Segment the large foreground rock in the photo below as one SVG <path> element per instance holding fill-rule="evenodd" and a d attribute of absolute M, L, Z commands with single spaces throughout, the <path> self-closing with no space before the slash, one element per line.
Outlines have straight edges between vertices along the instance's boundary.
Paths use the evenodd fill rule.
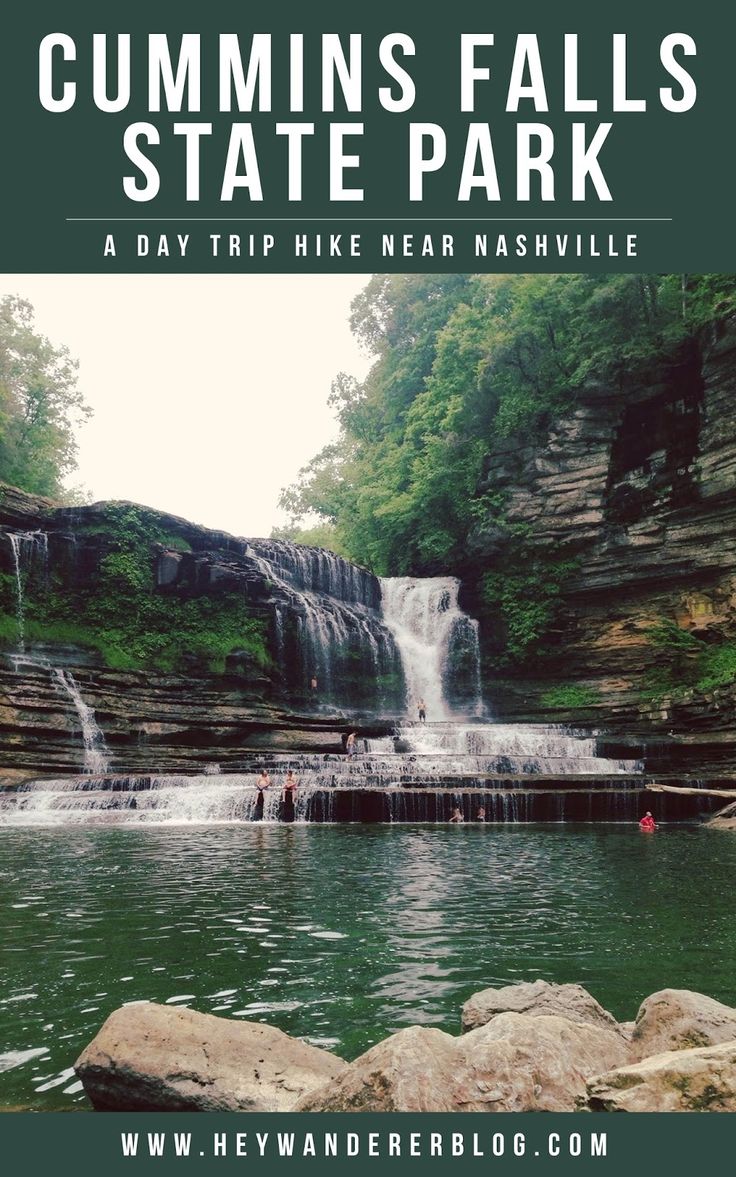
<path fill-rule="evenodd" d="M 457 1039 L 437 1029 L 413 1026 L 403 1029 L 373 1047 L 357 1059 L 332 1081 L 301 1099 L 293 1110 L 304 1111 L 455 1111 L 452 1092 L 456 1062 Z"/>
<path fill-rule="evenodd" d="M 601 1061 L 605 1059 L 609 1068 L 624 1065 L 630 1057 L 627 1045 L 615 1029 L 573 1022 L 566 1017 L 509 1013 L 498 1014 L 484 1026 L 468 1033 L 458 1040 L 459 1064 L 452 1093 L 454 1108 L 463 1111 L 573 1111 L 578 1099 L 585 1094 L 587 1079 L 597 1073 Z"/>
<path fill-rule="evenodd" d="M 554 984 L 540 979 L 534 982 L 521 983 L 496 989 L 490 988 L 476 993 L 464 1004 L 462 1012 L 462 1027 L 464 1032 L 470 1031 L 486 1024 L 492 1019 L 504 1012 L 559 1016 L 564 1017 L 576 1023 L 594 1025 L 609 1029 L 618 1028 L 615 1020 L 584 988 L 576 984 Z"/>
<path fill-rule="evenodd" d="M 456 1039 L 435 1029 L 412 1027 L 399 1032 L 365 1053 L 329 1084 L 301 1099 L 294 1110 L 308 1111 L 488 1111 L 573 1110 L 585 1093 L 586 1079 L 605 1068 L 617 1067 L 628 1061 L 627 1045 L 614 1029 L 572 1023 L 566 1018 L 505 1013 L 494 1018 L 490 1023 Z"/>
<path fill-rule="evenodd" d="M 722 1045 L 663 1053 L 634 1064 L 591 1079 L 588 1084 L 588 1108 L 593 1111 L 624 1112 L 691 1112 L 696 1111 L 719 1112 L 736 1112 L 736 1040 Z"/>
<path fill-rule="evenodd" d="M 258 1023 L 225 1019 L 185 1009 L 137 1002 L 114 1011 L 74 1066 L 96 1110 L 197 1111 L 277 1111 L 289 1109 L 303 1094 L 338 1076 L 348 1066 L 342 1059 L 290 1037 L 278 1029 Z"/>
<path fill-rule="evenodd" d="M 715 1045 L 736 1039 L 736 1010 L 700 993 L 686 990 L 666 989 L 647 997 L 639 1009 L 631 1041 L 633 1057 L 638 1060 L 666 1052 Z"/>

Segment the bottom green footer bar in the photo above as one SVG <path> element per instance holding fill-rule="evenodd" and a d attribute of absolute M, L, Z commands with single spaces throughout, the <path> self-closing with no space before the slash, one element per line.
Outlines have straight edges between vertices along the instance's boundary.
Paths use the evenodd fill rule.
<path fill-rule="evenodd" d="M 736 1133 L 736 1116 L 729 1114 L 648 1114 L 626 1115 L 564 1114 L 244 1114 L 8 1113 L 0 1117 L 0 1155 L 5 1173 L 38 1172 L 112 1175 L 154 1172 L 160 1174 L 252 1172 L 287 1177 L 301 1173 L 380 1174 L 387 1168 L 395 1173 L 464 1175 L 481 1173 L 576 1177 L 667 1173 L 667 1177 L 690 1176 L 704 1163 L 710 1171 L 732 1171 Z"/>

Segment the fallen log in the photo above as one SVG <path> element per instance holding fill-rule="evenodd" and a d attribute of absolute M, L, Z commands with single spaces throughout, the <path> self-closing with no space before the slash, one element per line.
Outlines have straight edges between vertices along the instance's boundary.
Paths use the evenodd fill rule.
<path fill-rule="evenodd" d="M 736 790 L 716 789 L 676 786 L 653 783 L 647 783 L 647 790 L 654 792 L 666 792 L 687 795 L 712 796 L 730 799 L 736 799 Z"/>

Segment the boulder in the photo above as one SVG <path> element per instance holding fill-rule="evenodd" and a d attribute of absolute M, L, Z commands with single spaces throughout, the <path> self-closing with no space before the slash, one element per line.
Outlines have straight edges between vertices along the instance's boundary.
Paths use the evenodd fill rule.
<path fill-rule="evenodd" d="M 436 1029 L 412 1027 L 400 1031 L 362 1055 L 335 1080 L 301 1098 L 293 1111 L 425 1111 L 429 1112 L 482 1111 L 574 1110 L 577 1100 L 585 1097 L 585 1080 L 603 1067 L 622 1066 L 629 1058 L 626 1044 L 614 1029 L 572 1023 L 566 1018 L 507 1013 L 457 1039 Z"/>
<path fill-rule="evenodd" d="M 715 1046 L 667 1052 L 593 1078 L 587 1083 L 587 1108 L 592 1111 L 627 1112 L 690 1112 L 697 1111 L 720 1112 L 736 1112 L 736 1040 Z"/>
<path fill-rule="evenodd" d="M 401 1030 L 371 1048 L 325 1086 L 302 1097 L 294 1107 L 294 1111 L 411 1112 L 445 1112 L 456 1110 L 452 1095 L 452 1088 L 458 1040 L 437 1029 L 413 1026 Z"/>
<path fill-rule="evenodd" d="M 470 997 L 462 1009 L 462 1028 L 464 1033 L 484 1025 L 501 1013 L 509 1012 L 560 1016 L 577 1023 L 595 1025 L 608 1029 L 617 1029 L 616 1021 L 585 989 L 576 984 L 554 984 L 541 980 L 517 984 L 496 989 L 490 988 L 479 992 Z"/>
<path fill-rule="evenodd" d="M 113 1012 L 74 1065 L 95 1110 L 131 1111 L 254 1111 L 265 1112 L 287 1110 L 307 1092 L 338 1076 L 348 1064 L 326 1051 L 305 1044 L 272 1027 L 259 1023 L 226 1019 L 185 1009 L 144 1002 L 127 1005 Z"/>
<path fill-rule="evenodd" d="M 665 1052 L 714 1045 L 736 1039 L 736 1010 L 700 993 L 687 990 L 665 989 L 646 998 L 639 1009 L 631 1042 L 633 1056 L 636 1061 Z"/>
<path fill-rule="evenodd" d="M 721 809 L 708 820 L 705 825 L 712 828 L 732 830 L 736 830 L 736 802 L 733 802 Z"/>
<path fill-rule="evenodd" d="M 485 1025 L 462 1036 L 458 1041 L 458 1060 L 452 1092 L 453 1106 L 456 1110 L 475 1112 L 573 1111 L 586 1090 L 586 1079 L 597 1073 L 601 1061 L 608 1060 L 608 1066 L 623 1066 L 630 1057 L 626 1043 L 614 1028 L 572 1022 L 568 1017 L 507 1012 L 498 1015 Z"/>

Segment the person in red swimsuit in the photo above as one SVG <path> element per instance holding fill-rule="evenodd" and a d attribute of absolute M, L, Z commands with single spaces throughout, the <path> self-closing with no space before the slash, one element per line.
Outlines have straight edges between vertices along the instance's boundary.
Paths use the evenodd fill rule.
<path fill-rule="evenodd" d="M 657 827 L 654 819 L 650 811 L 647 811 L 644 817 L 639 821 L 639 826 L 642 831 L 649 832 L 653 832 Z"/>

